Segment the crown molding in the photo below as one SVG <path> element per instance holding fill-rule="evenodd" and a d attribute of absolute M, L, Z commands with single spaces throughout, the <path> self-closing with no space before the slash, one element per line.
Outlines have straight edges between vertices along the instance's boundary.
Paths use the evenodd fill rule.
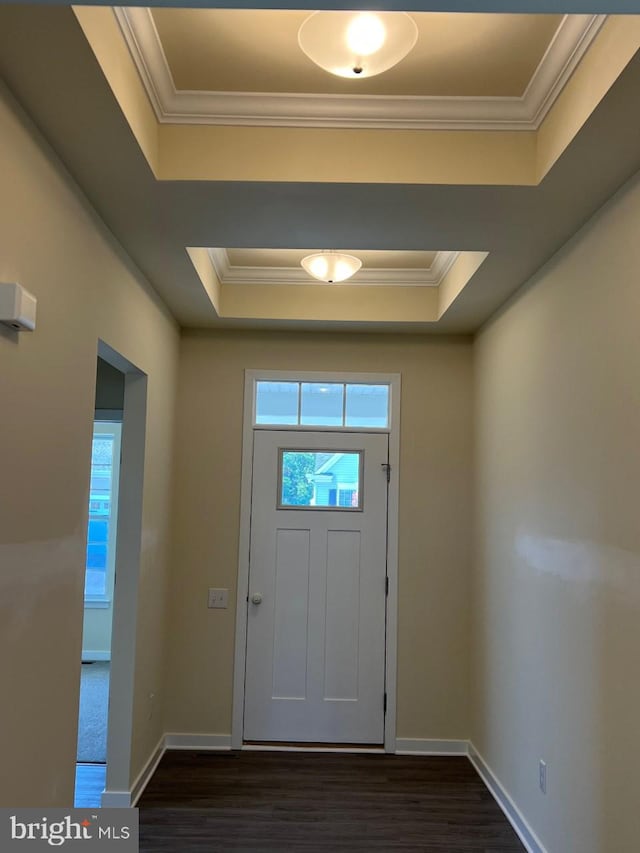
<path fill-rule="evenodd" d="M 322 282 L 313 279 L 300 267 L 238 266 L 230 264 L 226 248 L 210 248 L 208 252 L 218 280 L 222 285 L 239 284 L 246 285 L 287 284 L 323 286 Z M 362 268 L 348 281 L 348 285 L 423 287 L 438 287 L 459 256 L 460 252 L 449 252 L 439 251 L 430 268 Z"/>
<path fill-rule="evenodd" d="M 606 20 L 607 15 L 565 15 L 528 85 L 522 97 L 530 106 L 533 126 L 537 130 L 566 85 Z"/>
<path fill-rule="evenodd" d="M 159 122 L 171 124 L 300 127 L 447 130 L 537 130 L 605 21 L 606 15 L 565 15 L 522 97 L 472 97 L 341 95 L 301 93 L 209 92 L 176 89 L 150 8 L 114 8 L 114 13 Z"/>

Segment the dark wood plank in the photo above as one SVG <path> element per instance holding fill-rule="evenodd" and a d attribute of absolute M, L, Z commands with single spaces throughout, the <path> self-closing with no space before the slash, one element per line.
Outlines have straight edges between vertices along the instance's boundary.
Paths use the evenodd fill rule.
<path fill-rule="evenodd" d="M 523 853 L 523 846 L 467 758 L 287 752 L 203 752 L 175 751 L 166 753 L 140 801 L 141 853 L 220 851 L 302 851 L 425 851 L 429 853 Z"/>

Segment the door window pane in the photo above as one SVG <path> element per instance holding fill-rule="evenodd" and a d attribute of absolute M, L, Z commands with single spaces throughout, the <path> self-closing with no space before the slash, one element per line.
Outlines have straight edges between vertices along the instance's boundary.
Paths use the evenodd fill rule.
<path fill-rule="evenodd" d="M 346 416 L 345 421 L 347 426 L 360 427 L 388 427 L 389 385 L 347 384 L 346 389 Z"/>
<path fill-rule="evenodd" d="M 340 383 L 301 383 L 301 415 L 300 424 L 305 425 L 330 426 L 343 426 L 343 400 L 344 386 Z"/>
<path fill-rule="evenodd" d="M 256 424 L 273 424 L 298 425 L 298 404 L 299 382 L 284 382 L 260 381 L 256 384 Z"/>
<path fill-rule="evenodd" d="M 314 451 L 281 449 L 279 453 L 280 459 L 279 496 L 278 505 L 282 508 L 296 508 L 358 510 L 362 509 L 362 451 Z"/>

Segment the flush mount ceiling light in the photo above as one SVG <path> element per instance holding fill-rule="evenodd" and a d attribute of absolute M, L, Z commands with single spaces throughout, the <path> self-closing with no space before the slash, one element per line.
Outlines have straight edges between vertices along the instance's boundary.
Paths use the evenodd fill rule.
<path fill-rule="evenodd" d="M 325 251 L 309 255 L 301 259 L 301 264 L 307 273 L 318 280 L 330 283 L 340 282 L 350 278 L 362 267 L 362 261 L 358 258 L 347 254 L 330 251 Z"/>
<path fill-rule="evenodd" d="M 303 52 L 314 62 L 328 72 L 345 78 L 364 78 L 380 74 L 400 62 L 414 48 L 418 35 L 417 26 L 412 18 L 404 12 L 377 12 L 317 11 L 304 21 L 298 33 L 298 42 Z"/>

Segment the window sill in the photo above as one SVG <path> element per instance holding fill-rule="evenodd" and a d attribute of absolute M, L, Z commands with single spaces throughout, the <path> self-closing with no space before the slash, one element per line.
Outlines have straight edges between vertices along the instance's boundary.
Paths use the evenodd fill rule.
<path fill-rule="evenodd" d="M 103 596 L 98 596 L 94 597 L 85 597 L 84 601 L 84 605 L 85 609 L 109 609 L 111 606 L 111 599 L 107 597 Z"/>

